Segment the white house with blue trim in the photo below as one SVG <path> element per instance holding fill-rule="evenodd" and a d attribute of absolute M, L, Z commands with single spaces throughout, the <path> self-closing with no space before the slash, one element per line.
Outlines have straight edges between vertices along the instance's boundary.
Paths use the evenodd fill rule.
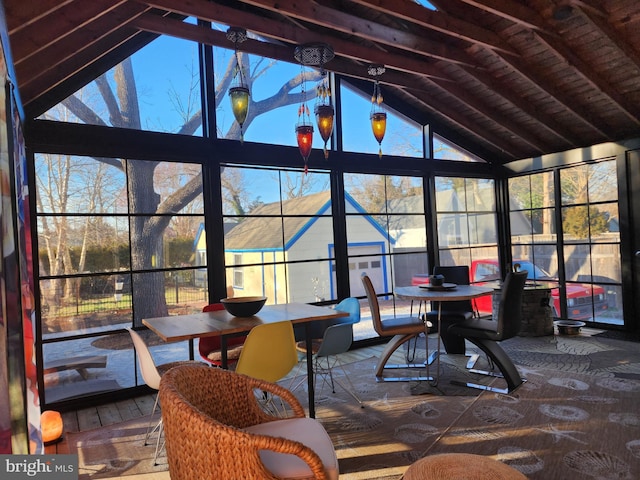
<path fill-rule="evenodd" d="M 227 285 L 233 285 L 235 295 L 263 295 L 269 298 L 270 303 L 307 302 L 336 299 L 334 262 L 325 260 L 334 257 L 334 243 L 330 191 L 325 191 L 289 200 L 262 205 L 251 212 L 251 216 L 234 226 L 225 233 L 225 262 L 227 266 Z M 365 295 L 360 278 L 362 272 L 367 272 L 378 291 L 389 291 L 391 287 L 390 268 L 388 257 L 379 255 L 387 253 L 395 241 L 350 195 L 346 194 L 347 229 L 349 242 L 348 248 L 351 259 L 349 269 L 352 296 Z M 202 228 L 195 242 L 197 260 L 205 260 L 206 234 Z M 315 258 L 319 259 L 317 263 L 307 261 Z M 294 263 L 303 259 L 305 263 Z"/>

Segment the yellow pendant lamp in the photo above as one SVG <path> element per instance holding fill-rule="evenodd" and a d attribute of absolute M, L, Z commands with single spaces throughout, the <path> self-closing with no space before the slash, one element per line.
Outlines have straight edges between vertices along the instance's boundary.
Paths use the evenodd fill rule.
<path fill-rule="evenodd" d="M 249 106 L 250 92 L 243 73 L 242 64 L 239 57 L 238 48 L 238 44 L 243 43 L 247 38 L 246 30 L 238 27 L 230 27 L 227 31 L 226 38 L 234 43 L 234 50 L 235 62 L 234 76 L 232 85 L 229 89 L 229 95 L 233 114 L 240 128 L 240 141 L 243 142 L 243 126 L 247 118 Z"/>
<path fill-rule="evenodd" d="M 374 89 L 371 101 L 372 106 L 371 107 L 370 118 L 373 134 L 379 145 L 379 157 L 382 158 L 382 151 L 381 144 L 386 132 L 387 114 L 383 106 L 383 98 L 379 81 L 379 77 L 385 72 L 386 68 L 382 65 L 370 65 L 368 69 L 368 74 L 374 77 Z"/>

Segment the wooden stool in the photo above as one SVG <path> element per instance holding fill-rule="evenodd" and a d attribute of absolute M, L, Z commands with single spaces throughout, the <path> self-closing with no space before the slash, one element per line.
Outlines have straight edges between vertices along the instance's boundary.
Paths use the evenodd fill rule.
<path fill-rule="evenodd" d="M 425 457 L 413 463 L 403 475 L 401 480 L 448 480 L 453 479 L 476 480 L 526 480 L 527 477 L 520 472 L 499 461 L 479 455 L 460 453 L 450 453 L 448 454 L 439 454 Z"/>

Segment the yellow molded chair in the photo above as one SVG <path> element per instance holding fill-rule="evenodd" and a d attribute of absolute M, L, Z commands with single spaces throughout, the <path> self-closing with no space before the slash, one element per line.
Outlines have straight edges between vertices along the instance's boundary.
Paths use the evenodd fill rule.
<path fill-rule="evenodd" d="M 235 370 L 239 373 L 270 382 L 275 382 L 286 376 L 298 362 L 298 357 L 296 349 L 293 328 L 291 322 L 285 321 L 258 325 L 252 329 L 246 339 Z"/>

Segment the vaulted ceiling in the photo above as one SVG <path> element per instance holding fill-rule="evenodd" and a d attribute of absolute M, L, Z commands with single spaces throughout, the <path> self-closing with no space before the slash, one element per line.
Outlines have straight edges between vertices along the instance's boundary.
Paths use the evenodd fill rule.
<path fill-rule="evenodd" d="M 369 89 L 372 79 L 366 71 L 370 64 L 383 64 L 387 69 L 380 79 L 384 86 L 385 101 L 473 153 L 497 164 L 588 145 L 640 136 L 640 3 L 636 0 L 430 0 L 433 10 L 411 0 L 287 0 L 3 0 L 18 88 L 27 115 L 34 118 L 160 34 L 164 34 L 230 48 L 226 33 L 182 21 L 185 17 L 242 27 L 264 39 L 244 41 L 241 50 L 292 62 L 295 45 L 320 41 L 332 46 L 336 55 L 325 68 L 343 75 L 356 86 Z"/>

